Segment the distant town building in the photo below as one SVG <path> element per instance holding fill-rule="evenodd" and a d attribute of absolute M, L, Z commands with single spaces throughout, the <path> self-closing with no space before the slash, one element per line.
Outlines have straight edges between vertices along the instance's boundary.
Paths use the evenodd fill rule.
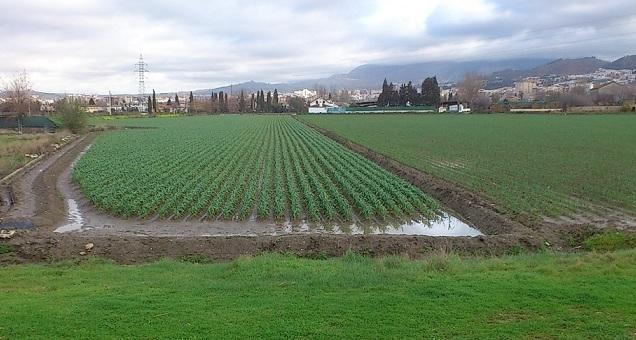
<path fill-rule="evenodd" d="M 591 94 L 608 95 L 614 95 L 619 94 L 625 91 L 626 90 L 626 86 L 621 84 L 619 84 L 614 81 L 611 81 L 606 83 L 598 85 L 593 87 L 590 91 Z"/>
<path fill-rule="evenodd" d="M 333 101 L 326 100 L 322 98 L 318 98 L 310 103 L 308 110 L 309 113 L 343 113 L 345 112 L 344 108 L 340 107 L 332 102 Z"/>
<path fill-rule="evenodd" d="M 527 78 L 522 80 L 515 83 L 515 91 L 517 92 L 517 96 L 521 99 L 534 99 L 538 87 L 538 83 L 537 79 L 531 78 Z"/>
<path fill-rule="evenodd" d="M 445 112 L 452 112 L 456 113 L 469 112 L 471 111 L 470 108 L 465 108 L 463 104 L 458 101 L 445 101 L 441 103 L 439 109 L 438 107 L 438 112 L 442 113 Z"/>
<path fill-rule="evenodd" d="M 317 92 L 312 90 L 304 89 L 302 90 L 294 91 L 293 94 L 295 96 L 300 97 L 306 100 L 311 98 L 315 98 L 317 96 Z"/>

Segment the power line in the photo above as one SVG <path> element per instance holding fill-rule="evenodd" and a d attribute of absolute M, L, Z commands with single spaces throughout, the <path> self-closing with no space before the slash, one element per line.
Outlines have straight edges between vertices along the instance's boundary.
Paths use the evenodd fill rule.
<path fill-rule="evenodd" d="M 139 60 L 135 65 L 135 71 L 138 75 L 138 90 L 139 112 L 146 112 L 145 102 L 146 104 L 145 93 L 145 73 L 149 71 L 147 67 L 148 65 L 144 61 L 143 56 L 140 52 Z"/>

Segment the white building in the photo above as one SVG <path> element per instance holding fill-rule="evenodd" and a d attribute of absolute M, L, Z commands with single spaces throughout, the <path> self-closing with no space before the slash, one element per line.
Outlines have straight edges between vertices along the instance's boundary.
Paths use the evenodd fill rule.
<path fill-rule="evenodd" d="M 470 112 L 472 110 L 469 108 L 465 108 L 464 105 L 457 101 L 448 101 L 446 102 L 442 102 L 438 110 L 439 113 L 447 112 L 462 113 L 466 112 Z"/>
<path fill-rule="evenodd" d="M 298 97 L 300 97 L 306 100 L 310 98 L 312 98 L 316 97 L 317 93 L 318 92 L 306 89 L 304 89 L 302 90 L 294 91 L 293 94 Z"/>
<path fill-rule="evenodd" d="M 308 110 L 309 113 L 335 113 L 340 111 L 340 107 L 332 102 L 333 101 L 326 100 L 322 98 L 318 98 L 310 103 Z"/>

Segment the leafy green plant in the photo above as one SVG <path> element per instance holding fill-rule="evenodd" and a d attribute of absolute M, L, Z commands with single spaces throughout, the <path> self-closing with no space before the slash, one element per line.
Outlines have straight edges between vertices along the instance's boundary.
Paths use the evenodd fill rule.
<path fill-rule="evenodd" d="M 149 125 L 157 128 L 116 131 L 100 136 L 74 168 L 73 177 L 88 200 L 101 210 L 125 217 L 157 217 L 169 219 L 247 220 L 251 218 L 319 222 L 350 221 L 357 217 L 365 220 L 414 217 L 424 219 L 435 215 L 440 205 L 415 187 L 364 158 L 350 151 L 290 117 L 282 116 L 217 116 L 148 120 L 139 120 L 140 125 Z"/>
<path fill-rule="evenodd" d="M 6 254 L 14 252 L 11 246 L 7 244 L 0 244 L 0 255 L 2 254 Z"/>
<path fill-rule="evenodd" d="M 612 251 L 616 250 L 636 248 L 636 235 L 619 232 L 607 232 L 594 235 L 586 239 L 583 243 L 584 247 L 589 250 L 604 251 Z"/>

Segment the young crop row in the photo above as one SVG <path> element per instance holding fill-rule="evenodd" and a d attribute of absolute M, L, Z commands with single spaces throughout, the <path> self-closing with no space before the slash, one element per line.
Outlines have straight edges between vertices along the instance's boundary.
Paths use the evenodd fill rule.
<path fill-rule="evenodd" d="M 254 218 L 261 220 L 303 220 L 327 222 L 397 218 L 433 218 L 438 209 L 438 204 L 414 186 L 289 117 L 240 116 L 236 117 L 211 117 L 175 119 L 169 124 L 161 124 L 155 129 L 114 132 L 100 137 L 76 165 L 72 176 L 88 200 L 103 211 L 126 217 L 153 217 L 176 219 L 243 220 Z"/>

